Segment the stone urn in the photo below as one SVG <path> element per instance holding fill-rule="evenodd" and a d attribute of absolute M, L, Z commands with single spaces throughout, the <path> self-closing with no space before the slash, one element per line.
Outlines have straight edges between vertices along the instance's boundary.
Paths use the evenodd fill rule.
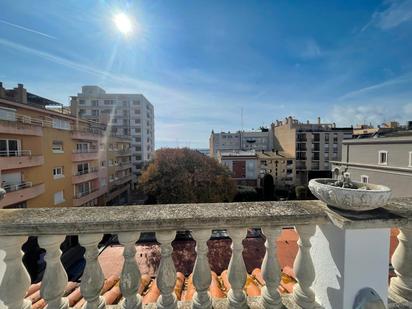
<path fill-rule="evenodd" d="M 329 206 L 335 207 L 343 210 L 360 212 L 375 209 L 383 206 L 387 203 L 391 196 L 391 189 L 382 185 L 368 184 L 351 181 L 351 188 L 336 186 L 336 179 L 324 178 L 319 179 L 312 179 L 309 183 L 309 189 L 318 199 L 324 202 Z"/>

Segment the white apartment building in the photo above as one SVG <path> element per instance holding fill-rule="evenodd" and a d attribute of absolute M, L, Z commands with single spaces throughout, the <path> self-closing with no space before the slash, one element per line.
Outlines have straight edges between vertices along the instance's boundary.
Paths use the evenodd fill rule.
<path fill-rule="evenodd" d="M 133 184 L 136 184 L 143 162 L 150 160 L 153 154 L 155 145 L 154 140 L 154 109 L 152 104 L 141 94 L 130 94 L 108 93 L 103 89 L 97 86 L 82 86 L 82 92 L 71 98 L 71 110 L 72 114 L 85 119 L 108 124 L 108 128 L 113 135 L 130 138 L 132 153 L 132 178 Z"/>
<path fill-rule="evenodd" d="M 212 131 L 209 140 L 209 145 L 210 157 L 217 158 L 219 152 L 246 151 L 252 150 L 261 151 L 268 151 L 272 150 L 273 146 L 273 134 L 271 130 L 265 131 L 248 131 L 226 132 L 214 133 L 216 132 Z"/>

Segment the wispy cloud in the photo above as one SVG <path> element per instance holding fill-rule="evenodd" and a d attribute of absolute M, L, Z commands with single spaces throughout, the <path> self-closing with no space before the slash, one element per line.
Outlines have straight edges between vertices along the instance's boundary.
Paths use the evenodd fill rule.
<path fill-rule="evenodd" d="M 408 73 L 398 77 L 379 83 L 351 91 L 339 97 L 338 100 L 341 101 L 352 99 L 365 95 L 371 92 L 377 91 L 390 87 L 398 85 L 412 83 L 412 73 Z"/>
<path fill-rule="evenodd" d="M 47 34 L 43 32 L 38 31 L 34 29 L 29 28 L 16 24 L 9 22 L 5 20 L 0 19 L 0 23 L 2 23 L 18 29 L 38 35 L 51 39 L 55 40 L 58 39 L 54 36 Z"/>
<path fill-rule="evenodd" d="M 412 0 L 393 0 L 389 2 L 389 7 L 382 11 L 378 11 L 374 12 L 370 20 L 362 29 L 363 32 L 370 27 L 374 26 L 384 30 L 388 30 L 396 27 L 404 23 L 412 20 Z"/>

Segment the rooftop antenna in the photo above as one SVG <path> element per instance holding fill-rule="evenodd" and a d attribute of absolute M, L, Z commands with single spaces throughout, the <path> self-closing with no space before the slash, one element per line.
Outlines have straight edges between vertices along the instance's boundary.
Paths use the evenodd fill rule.
<path fill-rule="evenodd" d="M 244 129 L 244 125 L 243 112 L 243 107 L 241 107 L 241 131 L 245 130 Z"/>

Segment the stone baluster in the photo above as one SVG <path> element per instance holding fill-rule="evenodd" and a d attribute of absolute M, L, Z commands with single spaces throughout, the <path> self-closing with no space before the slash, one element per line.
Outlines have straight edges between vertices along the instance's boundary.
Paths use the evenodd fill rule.
<path fill-rule="evenodd" d="M 66 272 L 60 260 L 61 254 L 60 246 L 66 237 L 62 235 L 56 235 L 54 236 L 38 236 L 38 242 L 40 247 L 46 250 L 45 260 L 46 262 L 46 267 L 42 281 L 40 292 L 41 296 L 47 303 L 49 309 L 67 309 L 69 306 L 67 298 L 63 298 L 68 279 Z"/>
<path fill-rule="evenodd" d="M 137 294 L 141 279 L 141 274 L 139 269 L 135 258 L 136 250 L 135 244 L 139 237 L 140 237 L 140 233 L 136 232 L 126 232 L 124 233 L 119 233 L 118 236 L 119 242 L 124 245 L 124 250 L 123 254 L 124 258 L 124 262 L 121 275 L 120 283 L 120 287 L 124 300 L 121 305 L 121 308 L 126 309 L 142 309 L 142 303 L 141 296 Z"/>
<path fill-rule="evenodd" d="M 392 264 L 394 268 L 395 272 L 397 276 L 392 278 L 390 283 L 389 292 L 390 297 L 396 300 L 400 298 L 401 301 L 406 300 L 412 303 L 412 227 L 404 227 L 400 229 L 398 237 L 399 242 L 397 247 L 392 257 Z"/>
<path fill-rule="evenodd" d="M 97 247 L 102 238 L 102 234 L 80 234 L 79 237 L 79 244 L 85 248 L 85 255 L 86 265 L 82 276 L 81 281 L 80 289 L 82 294 L 86 301 L 83 309 L 98 309 L 105 308 L 105 303 L 104 299 L 100 294 L 102 288 L 104 283 L 104 276 L 102 270 L 98 261 L 98 249 Z"/>
<path fill-rule="evenodd" d="M 301 226 L 296 226 L 295 229 L 299 235 L 298 245 L 299 249 L 293 265 L 294 271 L 297 281 L 297 283 L 294 288 L 293 297 L 294 301 L 301 307 L 307 309 L 314 308 L 317 306 L 315 300 L 315 295 L 311 287 L 312 284 L 315 278 L 315 272 L 313 262 L 310 253 L 311 244 L 310 239 L 314 234 L 316 226 L 303 225 Z"/>
<path fill-rule="evenodd" d="M 24 236 L 0 236 L 0 249 L 5 252 L 4 262 L 5 264 L 5 270 L 0 286 L 0 299 L 8 309 L 27 309 L 31 308 L 31 303 L 29 300 L 25 300 L 24 297 L 30 285 L 30 277 L 22 262 L 23 253 L 21 247 L 28 238 Z"/>
<path fill-rule="evenodd" d="M 212 309 L 212 302 L 210 294 L 208 291 L 211 283 L 211 272 L 209 264 L 207 255 L 208 251 L 207 241 L 210 239 L 211 231 L 207 229 L 204 230 L 196 230 L 192 231 L 192 235 L 196 242 L 196 248 L 197 256 L 193 271 L 193 283 L 196 289 L 196 292 L 193 297 L 192 308 L 195 309 Z"/>
<path fill-rule="evenodd" d="M 266 237 L 265 245 L 266 249 L 265 256 L 262 263 L 262 275 L 266 285 L 262 289 L 262 304 L 264 308 L 273 309 L 284 308 L 281 302 L 281 298 L 278 291 L 278 287 L 280 282 L 280 269 L 277 256 L 277 246 L 276 241 L 281 232 L 281 228 L 266 227 L 261 230 Z"/>
<path fill-rule="evenodd" d="M 228 278 L 231 288 L 227 295 L 229 303 L 229 308 L 245 309 L 248 308 L 246 295 L 243 289 L 245 285 L 247 278 L 247 272 L 242 253 L 243 251 L 243 246 L 242 241 L 245 237 L 247 233 L 247 228 L 234 228 L 228 229 L 228 233 L 232 241 L 231 250 L 232 248 L 232 253 L 228 269 Z"/>
<path fill-rule="evenodd" d="M 162 309 L 177 309 L 177 301 L 176 297 L 174 293 L 174 289 L 176 282 L 176 270 L 172 258 L 173 247 L 172 247 L 171 243 L 174 239 L 176 234 L 175 231 L 160 231 L 156 232 L 156 236 L 157 240 L 160 244 L 161 252 L 161 259 L 156 280 L 156 282 L 161 294 L 157 302 L 157 308 Z"/>

